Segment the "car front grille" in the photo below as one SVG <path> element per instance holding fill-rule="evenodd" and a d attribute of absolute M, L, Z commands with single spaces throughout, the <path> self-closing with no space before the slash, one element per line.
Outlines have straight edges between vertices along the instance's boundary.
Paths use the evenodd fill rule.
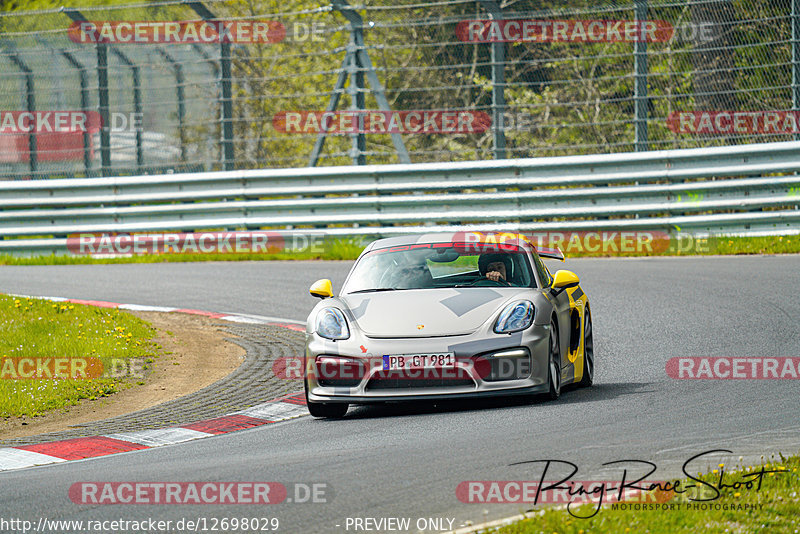
<path fill-rule="evenodd" d="M 459 369 L 453 376 L 435 377 L 426 376 L 412 377 L 407 376 L 401 371 L 381 371 L 376 373 L 369 381 L 366 387 L 367 390 L 412 389 L 444 388 L 455 387 L 474 386 L 475 382 L 471 379 L 466 371 Z"/>

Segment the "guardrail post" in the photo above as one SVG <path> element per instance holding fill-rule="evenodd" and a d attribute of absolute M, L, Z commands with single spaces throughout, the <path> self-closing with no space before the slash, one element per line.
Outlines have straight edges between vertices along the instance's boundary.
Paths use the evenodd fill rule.
<path fill-rule="evenodd" d="M 358 56 L 355 52 L 355 43 L 359 41 L 363 42 L 363 34 L 361 26 L 353 27 L 353 36 L 351 45 L 353 46 L 354 52 L 351 56 L 351 62 L 348 68 L 350 76 L 351 83 L 349 87 L 349 91 L 351 98 L 351 110 L 361 112 L 365 111 L 364 78 L 364 73 L 358 60 Z M 366 165 L 366 139 L 363 130 L 364 117 L 363 113 L 359 113 L 357 122 L 359 131 L 351 135 L 352 145 L 352 158 L 355 165 Z"/>
<path fill-rule="evenodd" d="M 225 170 L 233 170 L 235 166 L 233 122 L 232 93 L 231 44 L 223 37 L 221 45 L 220 61 L 221 69 L 222 114 L 223 156 L 223 166 Z"/>
<path fill-rule="evenodd" d="M 795 113 L 800 112 L 800 0 L 792 0 L 791 11 L 792 64 L 792 108 Z M 795 132 L 794 137 L 795 140 L 800 140 L 800 132 Z"/>
<path fill-rule="evenodd" d="M 504 115 L 506 106 L 504 94 L 505 82 L 505 42 L 491 42 L 492 88 L 492 115 L 493 135 L 494 155 L 495 159 L 506 159 L 506 145 Z M 502 10 L 495 0 L 480 0 L 492 19 L 501 21 L 503 17 Z"/>
<path fill-rule="evenodd" d="M 139 72 L 139 67 L 132 64 L 131 65 L 133 81 L 134 113 L 135 117 L 143 117 L 143 114 L 141 102 L 141 89 Z M 144 165 L 143 148 L 143 124 L 141 124 L 135 128 L 137 164 L 137 169 L 140 173 Z"/>
<path fill-rule="evenodd" d="M 223 169 L 232 171 L 235 167 L 235 160 L 233 124 L 232 93 L 232 72 L 231 41 L 224 34 L 220 40 L 220 70 L 222 121 Z M 203 20 L 211 22 L 220 20 L 201 2 L 193 0 L 184 0 L 185 4 L 197 13 Z"/>
<path fill-rule="evenodd" d="M 19 56 L 20 55 L 13 49 L 8 51 L 11 61 L 21 70 L 25 77 L 26 91 L 26 111 L 30 113 L 35 113 L 35 94 L 33 72 Z M 34 126 L 28 133 L 29 167 L 33 178 L 38 169 L 37 138 L 35 128 L 35 120 L 33 120 Z"/>
<path fill-rule="evenodd" d="M 64 49 L 58 50 L 77 71 L 79 76 L 81 109 L 85 114 L 88 110 L 89 105 L 88 94 L 87 68 L 72 54 Z M 84 128 L 83 133 L 83 162 L 87 177 L 91 170 L 91 137 L 88 128 Z"/>
<path fill-rule="evenodd" d="M 110 144 L 110 128 L 109 105 L 108 76 L 107 44 L 103 39 L 98 39 L 95 44 L 97 57 L 98 89 L 98 96 L 100 119 L 101 120 L 100 131 L 101 175 L 106 176 L 110 175 L 111 171 Z M 75 9 L 62 7 L 61 10 L 71 19 L 75 22 L 88 22 L 81 12 Z"/>
<path fill-rule="evenodd" d="M 648 151 L 648 91 L 647 87 L 648 81 L 647 43 L 643 36 L 641 29 L 648 16 L 648 0 L 635 0 L 634 14 L 636 25 L 640 30 L 634 46 L 635 63 L 634 68 L 634 94 L 635 114 L 634 118 L 635 136 L 635 151 Z"/>
<path fill-rule="evenodd" d="M 133 85 L 133 94 L 134 116 L 138 118 L 142 116 L 141 96 L 139 68 L 123 53 L 112 47 L 111 50 L 125 65 L 131 69 Z M 144 163 L 143 150 L 142 127 L 138 127 L 135 132 L 137 169 L 140 173 Z"/>
<path fill-rule="evenodd" d="M 182 66 L 174 58 L 161 48 L 156 49 L 162 57 L 172 65 L 176 81 L 177 110 L 179 127 L 179 136 L 181 156 L 181 160 L 184 164 L 186 160 L 185 119 L 185 100 L 184 85 L 185 81 Z"/>
<path fill-rule="evenodd" d="M 217 61 L 211 58 L 207 52 L 197 43 L 192 43 L 192 49 L 200 55 L 207 64 L 211 67 L 212 75 L 216 81 L 216 99 L 219 103 L 221 99 L 220 76 L 220 67 Z M 206 171 L 210 171 L 212 166 L 211 161 L 208 157 L 206 157 L 204 167 Z M 218 139 L 220 141 L 219 150 L 222 151 L 221 144 L 222 137 L 221 134 L 221 125 L 219 126 Z M 207 154 L 211 154 L 212 150 L 208 149 Z M 209 140 L 207 140 L 207 144 L 209 144 Z"/>

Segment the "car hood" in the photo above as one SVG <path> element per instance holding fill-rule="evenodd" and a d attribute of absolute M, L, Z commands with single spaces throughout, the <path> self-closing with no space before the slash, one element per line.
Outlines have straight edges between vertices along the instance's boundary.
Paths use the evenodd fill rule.
<path fill-rule="evenodd" d="M 520 288 L 475 288 L 405 290 L 386 292 L 372 292 L 347 295 L 340 297 L 350 312 L 350 318 L 365 335 L 372 337 L 426 337 L 469 334 L 473 332 L 494 315 L 505 302 L 518 293 Z"/>

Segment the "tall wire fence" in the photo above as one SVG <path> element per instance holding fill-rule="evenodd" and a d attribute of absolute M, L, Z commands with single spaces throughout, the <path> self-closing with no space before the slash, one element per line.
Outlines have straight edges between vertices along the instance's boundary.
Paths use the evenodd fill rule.
<path fill-rule="evenodd" d="M 335 0 L 329 5 L 306 1 L 190 0 L 115 6 L 72 5 L 58 10 L 0 12 L 0 175 L 13 178 L 70 177 L 323 165 L 471 160 L 652 150 L 796 139 L 800 92 L 800 0 L 740 1 L 718 0 L 638 0 L 625 2 L 478 0 L 406 1 L 370 0 L 357 4 Z"/>

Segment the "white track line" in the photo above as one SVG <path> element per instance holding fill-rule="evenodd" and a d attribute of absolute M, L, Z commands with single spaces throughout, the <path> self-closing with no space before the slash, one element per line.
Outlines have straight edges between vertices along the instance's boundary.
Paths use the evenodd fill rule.
<path fill-rule="evenodd" d="M 68 461 L 63 459 L 27 450 L 12 448 L 2 448 L 0 451 L 0 471 L 16 469 Z"/>
<path fill-rule="evenodd" d="M 105 437 L 136 443 L 150 447 L 155 447 L 174 444 L 212 436 L 214 434 L 178 427 L 171 428 L 156 429 L 133 432 L 125 432 L 105 435 Z"/>

